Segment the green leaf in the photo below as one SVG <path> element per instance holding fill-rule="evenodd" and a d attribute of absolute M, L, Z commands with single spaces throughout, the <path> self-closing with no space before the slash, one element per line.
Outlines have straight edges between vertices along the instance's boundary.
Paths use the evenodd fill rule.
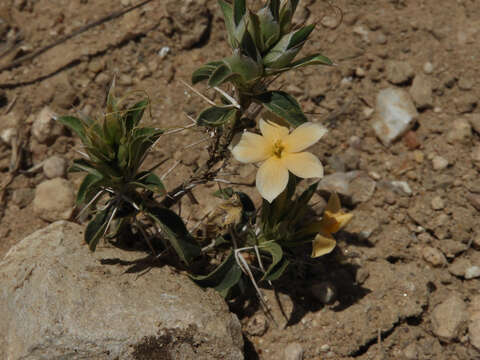
<path fill-rule="evenodd" d="M 59 122 L 70 129 L 79 136 L 83 143 L 86 143 L 86 139 L 85 128 L 83 122 L 79 119 L 75 117 L 69 116 L 62 116 L 56 119 Z"/>
<path fill-rule="evenodd" d="M 221 61 L 217 61 L 215 62 L 210 62 L 204 65 L 193 72 L 192 77 L 192 84 L 194 85 L 202 81 L 207 80 L 208 80 L 217 68 L 218 67 L 224 63 Z"/>
<path fill-rule="evenodd" d="M 245 219 L 246 220 L 251 219 L 255 220 L 256 215 L 256 211 L 254 203 L 248 195 L 242 192 L 235 192 L 239 198 L 240 201 L 242 205 L 242 214 Z"/>
<path fill-rule="evenodd" d="M 259 248 L 262 251 L 269 253 L 271 256 L 271 263 L 267 270 L 261 280 L 275 280 L 279 278 L 288 265 L 288 261 L 283 261 L 283 251 L 280 245 L 273 241 L 269 241 L 260 245 Z"/>
<path fill-rule="evenodd" d="M 236 47 L 235 44 L 236 41 L 235 36 L 235 28 L 236 28 L 233 17 L 233 9 L 231 5 L 225 1 L 221 0 L 218 0 L 218 3 L 223 13 L 224 17 L 225 24 L 227 31 L 228 35 L 229 43 L 231 47 Z"/>
<path fill-rule="evenodd" d="M 292 35 L 288 44 L 287 50 L 288 49 L 295 48 L 303 44 L 314 29 L 315 28 L 315 24 L 311 24 L 291 33 Z"/>
<path fill-rule="evenodd" d="M 203 287 L 212 287 L 219 291 L 225 298 L 228 294 L 228 291 L 234 286 L 238 283 L 242 276 L 242 272 L 235 259 L 234 252 L 231 252 L 227 258 L 213 271 L 206 275 L 190 275 L 193 281 L 194 281 L 199 285 Z"/>
<path fill-rule="evenodd" d="M 133 183 L 133 184 L 141 187 L 152 192 L 161 194 L 162 195 L 166 193 L 166 191 L 165 187 L 163 183 L 158 176 L 153 173 L 150 173 L 146 176 L 144 176 Z"/>
<path fill-rule="evenodd" d="M 126 114 L 125 121 L 126 131 L 129 132 L 138 125 L 138 124 L 142 118 L 145 110 L 149 104 L 149 100 L 145 99 L 133 105 L 133 106 L 126 110 Z"/>
<path fill-rule="evenodd" d="M 89 174 L 84 177 L 84 178 L 80 186 L 77 194 L 76 203 L 78 205 L 84 203 L 85 199 L 87 198 L 87 194 L 92 190 L 91 188 L 98 184 L 103 178 L 104 177 L 99 177 L 93 174 Z"/>
<path fill-rule="evenodd" d="M 280 1 L 281 0 L 270 0 L 268 5 L 270 11 L 273 16 L 274 20 L 278 23 L 279 19 Z"/>
<path fill-rule="evenodd" d="M 333 65 L 333 62 L 328 58 L 320 54 L 315 54 L 308 56 L 292 63 L 291 63 L 289 68 L 299 68 L 304 66 L 313 65 L 329 65 L 329 66 Z"/>
<path fill-rule="evenodd" d="M 227 64 L 222 63 L 222 65 L 219 65 L 212 73 L 207 84 L 211 87 L 219 86 L 220 85 L 227 81 L 231 78 L 238 75 L 233 73 L 229 66 L 225 65 Z"/>
<path fill-rule="evenodd" d="M 144 160 L 148 150 L 151 148 L 158 138 L 164 131 L 160 129 L 150 128 L 134 128 L 132 135 L 132 139 L 130 143 L 129 154 L 129 160 L 128 167 L 133 174 L 136 173 L 142 162 Z"/>
<path fill-rule="evenodd" d="M 196 121 L 198 126 L 217 127 L 223 125 L 233 118 L 236 114 L 238 110 L 235 108 L 230 106 L 226 107 L 219 107 L 215 106 L 206 109 L 199 114 Z"/>
<path fill-rule="evenodd" d="M 308 121 L 306 117 L 303 113 L 300 106 L 296 100 L 291 96 L 285 92 L 279 91 L 271 91 L 255 96 L 256 100 L 263 104 L 263 106 L 286 121 L 292 126 L 296 127 Z"/>
<path fill-rule="evenodd" d="M 233 17 L 235 26 L 238 26 L 241 22 L 246 13 L 246 1 L 244 0 L 234 0 L 233 7 Z"/>
<path fill-rule="evenodd" d="M 304 216 L 308 209 L 308 204 L 315 192 L 318 186 L 318 181 L 308 187 L 300 196 L 295 202 L 293 207 L 292 207 L 288 218 L 290 223 L 294 225 L 301 220 Z"/>
<path fill-rule="evenodd" d="M 201 254 L 201 249 L 194 241 L 182 220 L 177 214 L 169 209 L 160 207 L 151 207 L 145 210 L 146 214 L 150 216 L 161 228 L 165 237 L 173 247 L 180 258 L 188 265 L 193 259 Z"/>
<path fill-rule="evenodd" d="M 291 30 L 292 25 L 291 21 L 295 12 L 296 8 L 298 4 L 299 0 L 288 0 L 286 1 L 285 1 L 280 11 L 280 22 L 281 30 L 282 34 L 284 34 Z"/>
<path fill-rule="evenodd" d="M 221 199 L 227 200 L 231 198 L 233 196 L 234 192 L 233 188 L 229 187 L 221 189 L 220 189 L 213 193 L 214 196 Z"/>
<path fill-rule="evenodd" d="M 224 63 L 228 66 L 231 72 L 239 75 L 244 82 L 249 82 L 258 79 L 263 73 L 263 65 L 257 62 L 252 58 L 241 54 L 239 51 L 235 51 L 233 56 L 223 59 Z"/>
<path fill-rule="evenodd" d="M 88 173 L 93 175 L 98 178 L 102 178 L 103 176 L 96 168 L 92 166 L 92 164 L 88 161 L 84 159 L 75 159 L 72 166 L 70 167 L 69 172 L 79 172 L 83 171 L 88 172 Z"/>
<path fill-rule="evenodd" d="M 89 248 L 92 252 L 95 251 L 97 245 L 99 241 L 105 233 L 107 229 L 107 225 L 110 217 L 113 211 L 113 207 L 110 206 L 105 209 L 97 213 L 93 220 L 89 222 L 86 228 L 84 237 L 86 242 L 89 246 Z"/>
<path fill-rule="evenodd" d="M 262 52 L 267 50 L 277 42 L 281 35 L 280 30 L 280 26 L 277 19 L 276 21 L 271 11 L 268 7 L 264 7 L 258 11 L 257 15 L 259 19 L 259 24 L 262 42 Z"/>

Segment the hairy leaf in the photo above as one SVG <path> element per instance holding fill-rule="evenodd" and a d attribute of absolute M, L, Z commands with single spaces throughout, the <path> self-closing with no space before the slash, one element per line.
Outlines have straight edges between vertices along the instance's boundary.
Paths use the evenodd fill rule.
<path fill-rule="evenodd" d="M 214 106 L 209 108 L 208 108 L 201 112 L 197 118 L 196 122 L 199 126 L 216 127 L 223 125 L 233 118 L 236 114 L 238 110 L 235 108 L 230 106 L 228 107 L 220 107 Z"/>
<path fill-rule="evenodd" d="M 300 106 L 296 100 L 291 96 L 285 92 L 281 91 L 270 91 L 256 96 L 255 99 L 264 105 L 263 106 L 289 123 L 291 125 L 295 127 L 299 126 L 303 123 L 307 122 L 307 118 L 303 113 Z"/>

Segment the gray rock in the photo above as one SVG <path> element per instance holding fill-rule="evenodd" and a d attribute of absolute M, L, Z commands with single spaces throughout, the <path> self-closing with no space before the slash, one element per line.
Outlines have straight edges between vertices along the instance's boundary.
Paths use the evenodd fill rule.
<path fill-rule="evenodd" d="M 414 79 L 411 87 L 409 91 L 412 98 L 418 110 L 419 109 L 425 109 L 433 107 L 432 88 L 431 82 L 429 78 L 423 75 L 417 75 Z"/>
<path fill-rule="evenodd" d="M 381 90 L 377 96 L 376 103 L 376 112 L 373 120 L 372 125 L 377 137 L 381 140 L 384 145 L 389 146 L 395 140 L 401 136 L 412 127 L 418 115 L 418 113 L 408 93 L 402 89 L 389 88 Z"/>
<path fill-rule="evenodd" d="M 33 202 L 33 210 L 41 219 L 52 222 L 59 220 L 66 220 L 71 217 L 75 201 L 75 193 L 73 185 L 67 180 L 59 178 L 54 178 L 56 179 L 48 180 L 38 185 L 35 191 L 35 196 Z"/>
<path fill-rule="evenodd" d="M 0 310 L 3 315 L 0 324 L 0 333 L 9 335 L 0 338 L 0 357 L 4 359 L 73 359 L 122 360 L 138 358 L 147 359 L 154 354 L 161 358 L 193 359 L 197 360 L 220 359 L 242 359 L 243 340 L 239 320 L 230 313 L 223 299 L 213 290 L 202 290 L 184 276 L 174 272 L 166 266 L 156 267 L 145 262 L 145 253 L 123 252 L 115 248 L 99 247 L 93 255 L 83 241 L 83 228 L 78 225 L 62 221 L 51 225 L 29 236 L 12 248 L 0 264 Z M 139 277 L 139 272 L 146 268 L 150 269 Z"/>
<path fill-rule="evenodd" d="M 340 195 L 347 198 L 351 198 L 352 194 L 352 191 L 350 187 L 350 183 L 356 178 L 360 176 L 363 173 L 359 171 L 352 171 L 350 172 L 337 172 L 333 174 L 323 177 L 318 186 L 318 190 L 321 192 L 331 193 L 332 192 L 336 192 Z"/>
<path fill-rule="evenodd" d="M 44 174 L 47 178 L 52 179 L 58 177 L 65 177 L 66 175 L 68 165 L 66 160 L 62 157 L 54 155 L 49 158 L 44 162 L 43 169 Z"/>
<path fill-rule="evenodd" d="M 480 277 L 480 267 L 478 266 L 471 266 L 465 270 L 465 279 L 469 280 L 472 279 Z"/>
<path fill-rule="evenodd" d="M 470 123 L 466 118 L 460 118 L 453 121 L 452 125 L 447 135 L 447 141 L 450 143 L 454 143 L 458 142 L 465 143 L 470 139 L 472 135 L 472 131 Z"/>
<path fill-rule="evenodd" d="M 397 61 L 393 60 L 387 62 L 386 67 L 386 76 L 388 81 L 394 84 L 401 84 L 406 82 L 410 80 L 414 76 L 414 72 L 412 66 L 408 62 L 402 61 Z"/>
<path fill-rule="evenodd" d="M 435 248 L 427 246 L 423 249 L 422 253 L 424 260 L 436 267 L 442 266 L 446 264 L 447 262 L 446 258 L 445 257 L 442 252 Z"/>
<path fill-rule="evenodd" d="M 376 182 L 372 179 L 366 175 L 364 176 L 360 176 L 352 180 L 350 184 L 350 190 L 352 194 L 352 198 L 351 201 L 353 205 L 361 203 L 366 202 L 371 199 L 375 191 L 376 187 Z"/>
<path fill-rule="evenodd" d="M 391 181 L 390 184 L 392 186 L 394 191 L 398 193 L 403 194 L 410 196 L 414 193 L 413 192 L 408 183 L 409 182 L 403 181 Z"/>
<path fill-rule="evenodd" d="M 296 343 L 290 343 L 285 347 L 284 352 L 284 359 L 287 360 L 303 360 L 304 350 L 301 344 L 294 342 Z"/>
<path fill-rule="evenodd" d="M 60 123 L 55 120 L 56 116 L 54 112 L 48 107 L 44 107 L 39 113 L 33 122 L 31 132 L 34 138 L 41 144 L 47 143 L 52 141 L 59 136 L 63 134 L 64 128 Z"/>
<path fill-rule="evenodd" d="M 479 352 L 480 350 L 480 311 L 476 310 L 478 311 L 474 312 L 470 318 L 468 329 L 468 332 L 471 345 L 475 347 Z"/>
<path fill-rule="evenodd" d="M 459 335 L 466 326 L 468 318 L 467 308 L 465 302 L 457 294 L 452 295 L 440 304 L 436 306 L 432 313 L 432 327 L 433 333 L 443 341 L 451 341 L 458 338 Z"/>

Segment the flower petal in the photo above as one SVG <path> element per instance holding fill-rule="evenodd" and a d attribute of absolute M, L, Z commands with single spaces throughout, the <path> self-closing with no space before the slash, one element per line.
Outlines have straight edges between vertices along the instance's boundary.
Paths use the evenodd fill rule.
<path fill-rule="evenodd" d="M 326 235 L 318 234 L 313 241 L 312 246 L 312 252 L 311 257 L 314 258 L 322 256 L 332 252 L 336 245 L 336 242 L 332 235 Z"/>
<path fill-rule="evenodd" d="M 323 177 L 324 172 L 323 170 L 323 166 L 318 158 L 314 155 L 308 152 L 303 152 L 299 153 L 288 153 L 282 156 L 282 160 L 287 169 L 295 175 L 301 178 L 306 178 Z"/>
<path fill-rule="evenodd" d="M 284 140 L 284 144 L 287 152 L 299 152 L 304 150 L 316 143 L 327 131 L 326 128 L 318 124 L 308 122 L 299 126 Z"/>
<path fill-rule="evenodd" d="M 266 141 L 265 138 L 260 135 L 248 132 L 242 134 L 241 139 L 237 145 L 232 149 L 232 153 L 236 160 L 245 163 L 251 163 L 263 161 L 267 159 L 271 156 L 272 152 L 272 148 L 271 144 Z"/>
<path fill-rule="evenodd" d="M 275 157 L 271 157 L 262 164 L 259 169 L 256 176 L 256 185 L 259 192 L 264 199 L 271 203 L 286 187 L 288 182 L 289 176 L 288 171 L 279 158 Z"/>
<path fill-rule="evenodd" d="M 288 128 L 277 124 L 272 122 L 268 122 L 262 119 L 260 119 L 259 123 L 259 127 L 262 134 L 266 140 L 273 144 L 278 140 L 288 137 L 289 132 Z"/>

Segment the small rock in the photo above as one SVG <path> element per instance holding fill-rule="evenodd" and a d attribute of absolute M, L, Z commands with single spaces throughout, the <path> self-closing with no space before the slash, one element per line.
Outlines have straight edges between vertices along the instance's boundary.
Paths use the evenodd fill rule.
<path fill-rule="evenodd" d="M 11 112 L 6 115 L 0 117 L 0 143 L 3 142 L 6 146 L 11 146 L 12 139 L 18 135 L 17 129 L 20 121 L 18 117 L 14 112 Z"/>
<path fill-rule="evenodd" d="M 477 99 L 476 95 L 472 92 L 469 92 L 464 94 L 460 97 L 454 99 L 455 106 L 458 112 L 462 114 L 467 113 L 471 113 L 476 108 L 477 104 Z"/>
<path fill-rule="evenodd" d="M 389 88 L 381 90 L 377 96 L 376 105 L 376 111 L 372 126 L 377 136 L 384 145 L 388 146 L 395 140 L 401 136 L 412 127 L 418 115 L 418 113 L 408 93 L 400 89 Z"/>
<path fill-rule="evenodd" d="M 13 203 L 21 208 L 23 208 L 27 206 L 31 203 L 33 199 L 35 194 L 35 190 L 30 188 L 21 188 L 13 191 L 12 197 L 12 201 Z"/>
<path fill-rule="evenodd" d="M 339 24 L 338 20 L 335 17 L 326 15 L 326 16 L 323 17 L 321 21 L 322 26 L 323 26 L 330 29 L 335 29 Z"/>
<path fill-rule="evenodd" d="M 462 298 L 457 295 L 452 295 L 443 302 L 435 307 L 432 313 L 432 322 L 433 332 L 436 336 L 445 341 L 451 341 L 457 338 L 460 333 L 466 325 L 468 318 L 466 305 Z"/>
<path fill-rule="evenodd" d="M 472 246 L 476 249 L 480 249 L 480 233 L 478 234 L 476 234 L 473 238 Z M 480 308 L 479 309 L 480 311 Z"/>
<path fill-rule="evenodd" d="M 393 60 L 387 62 L 386 67 L 386 74 L 387 80 L 394 84 L 402 84 L 410 80 L 414 76 L 414 72 L 412 66 L 408 62 L 402 61 L 397 61 Z"/>
<path fill-rule="evenodd" d="M 403 138 L 405 145 L 409 148 L 407 149 L 413 150 L 418 148 L 422 145 L 421 144 L 418 140 L 415 132 L 413 131 L 408 131 Z"/>
<path fill-rule="evenodd" d="M 131 76 L 127 74 L 121 74 L 118 79 L 118 84 L 121 85 L 126 86 L 130 86 L 133 84 L 133 80 Z"/>
<path fill-rule="evenodd" d="M 475 113 L 470 115 L 469 114 L 468 118 L 474 131 L 478 134 L 480 134 L 480 113 Z"/>
<path fill-rule="evenodd" d="M 418 345 L 414 343 L 410 343 L 403 351 L 403 353 L 406 359 L 409 360 L 415 360 L 419 358 L 419 352 Z"/>
<path fill-rule="evenodd" d="M 355 75 L 359 78 L 363 78 L 364 76 L 365 78 L 366 72 L 363 68 L 359 67 L 358 66 L 355 70 Z"/>
<path fill-rule="evenodd" d="M 44 174 L 48 179 L 52 179 L 58 177 L 65 177 L 67 169 L 67 161 L 63 158 L 59 156 L 54 155 L 49 158 L 44 162 L 43 169 Z"/>
<path fill-rule="evenodd" d="M 400 192 L 409 196 L 411 196 L 413 192 L 412 191 L 409 185 L 406 181 L 391 181 L 390 183 L 393 188 L 396 192 L 400 191 Z"/>
<path fill-rule="evenodd" d="M 443 209 L 445 205 L 444 200 L 439 196 L 437 196 L 433 198 L 431 202 L 432 209 L 437 210 L 441 210 Z"/>
<path fill-rule="evenodd" d="M 387 39 L 386 35 L 382 32 L 378 32 L 375 36 L 375 42 L 378 44 L 383 45 L 387 43 Z"/>
<path fill-rule="evenodd" d="M 353 205 L 361 203 L 366 202 L 371 199 L 375 191 L 376 187 L 376 182 L 367 176 L 359 176 L 351 181 L 350 185 L 350 189 L 352 194 L 352 198 L 351 200 Z"/>
<path fill-rule="evenodd" d="M 303 360 L 304 350 L 301 344 L 294 342 L 296 343 L 290 343 L 285 347 L 284 352 L 284 360 Z"/>
<path fill-rule="evenodd" d="M 417 75 L 414 79 L 411 87 L 409 92 L 413 100 L 416 105 L 417 109 L 425 109 L 433 107 L 432 88 L 431 84 L 430 79 L 423 75 Z"/>
<path fill-rule="evenodd" d="M 423 70 L 425 74 L 429 74 L 428 75 L 433 73 L 434 68 L 432 63 L 430 62 L 426 62 L 423 66 Z"/>
<path fill-rule="evenodd" d="M 470 203 L 476 210 L 480 211 L 480 194 L 474 194 L 470 193 L 466 195 L 467 201 L 468 199 Z"/>
<path fill-rule="evenodd" d="M 457 255 L 467 250 L 468 246 L 465 244 L 461 242 L 449 239 L 444 239 L 438 243 L 440 248 L 447 258 L 453 258 Z"/>
<path fill-rule="evenodd" d="M 67 180 L 59 178 L 55 178 L 44 182 L 37 186 L 33 203 L 33 210 L 38 216 L 44 220 L 52 222 L 58 220 L 65 220 L 70 218 L 72 213 L 75 202 L 75 193 L 73 185 Z"/>
<path fill-rule="evenodd" d="M 48 107 L 44 107 L 37 116 L 32 125 L 31 133 L 40 144 L 48 143 L 54 140 L 59 136 L 63 134 L 63 126 L 55 120 L 56 116 L 54 112 Z"/>
<path fill-rule="evenodd" d="M 432 160 L 432 165 L 434 170 L 439 171 L 439 170 L 443 170 L 448 167 L 448 160 L 440 156 L 435 156 Z"/>
<path fill-rule="evenodd" d="M 413 153 L 414 160 L 419 164 L 422 164 L 424 160 L 425 157 L 423 152 L 419 150 L 415 150 Z"/>
<path fill-rule="evenodd" d="M 469 260 L 462 257 L 463 258 L 458 258 L 454 260 L 454 261 L 448 268 L 449 272 L 454 275 L 458 277 L 465 277 L 466 272 L 468 268 L 472 266 L 471 262 Z"/>
<path fill-rule="evenodd" d="M 336 299 L 337 291 L 334 285 L 329 281 L 324 281 L 324 282 L 313 284 L 311 287 L 311 291 L 314 297 L 318 300 L 323 304 L 332 304 Z"/>
<path fill-rule="evenodd" d="M 0 143 L 2 142 L 9 147 L 13 147 L 12 142 L 13 140 L 18 137 L 18 130 L 15 128 L 9 128 L 2 130 L 0 133 Z"/>
<path fill-rule="evenodd" d="M 369 37 L 369 30 L 363 26 L 362 25 L 358 25 L 353 27 L 353 33 L 360 36 L 366 43 L 368 43 L 370 42 Z"/>
<path fill-rule="evenodd" d="M 358 269 L 356 273 L 355 278 L 356 283 L 360 285 L 362 284 L 368 279 L 369 275 L 370 275 L 368 270 L 362 267 Z"/>
<path fill-rule="evenodd" d="M 476 162 L 480 163 L 480 145 L 476 145 L 472 150 L 471 155 L 471 157 L 474 162 Z"/>
<path fill-rule="evenodd" d="M 475 76 L 471 75 L 473 76 L 465 76 L 461 77 L 458 81 L 458 86 L 460 90 L 467 91 L 472 90 L 474 86 L 475 82 Z"/>
<path fill-rule="evenodd" d="M 478 266 L 472 266 L 468 268 L 467 267 L 464 278 L 468 280 L 480 277 L 480 267 Z"/>
<path fill-rule="evenodd" d="M 460 142 L 465 143 L 471 138 L 472 134 L 472 129 L 469 121 L 465 118 L 455 119 L 447 135 L 447 141 L 450 143 Z"/>
<path fill-rule="evenodd" d="M 263 336 L 267 330 L 268 328 L 268 323 L 266 317 L 262 314 L 257 314 L 249 320 L 245 328 L 245 330 L 249 335 L 254 336 Z"/>
<path fill-rule="evenodd" d="M 480 350 L 480 311 L 477 311 L 472 314 L 470 318 L 468 329 L 469 338 L 471 345 L 475 347 L 479 352 Z"/>
<path fill-rule="evenodd" d="M 327 176 L 323 177 L 318 186 L 318 191 L 328 193 L 335 192 L 347 198 L 350 198 L 352 194 L 350 187 L 350 182 L 362 173 L 359 171 L 352 171 L 350 172 L 337 172 Z"/>
<path fill-rule="evenodd" d="M 422 254 L 425 261 L 426 261 L 431 264 L 435 267 L 439 267 L 444 265 L 448 262 L 447 261 L 445 257 L 442 253 L 442 252 L 435 248 L 431 247 L 425 247 Z"/>
<path fill-rule="evenodd" d="M 104 62 L 100 59 L 99 58 L 95 58 L 90 61 L 88 65 L 88 70 L 96 74 L 103 70 L 105 66 Z"/>

